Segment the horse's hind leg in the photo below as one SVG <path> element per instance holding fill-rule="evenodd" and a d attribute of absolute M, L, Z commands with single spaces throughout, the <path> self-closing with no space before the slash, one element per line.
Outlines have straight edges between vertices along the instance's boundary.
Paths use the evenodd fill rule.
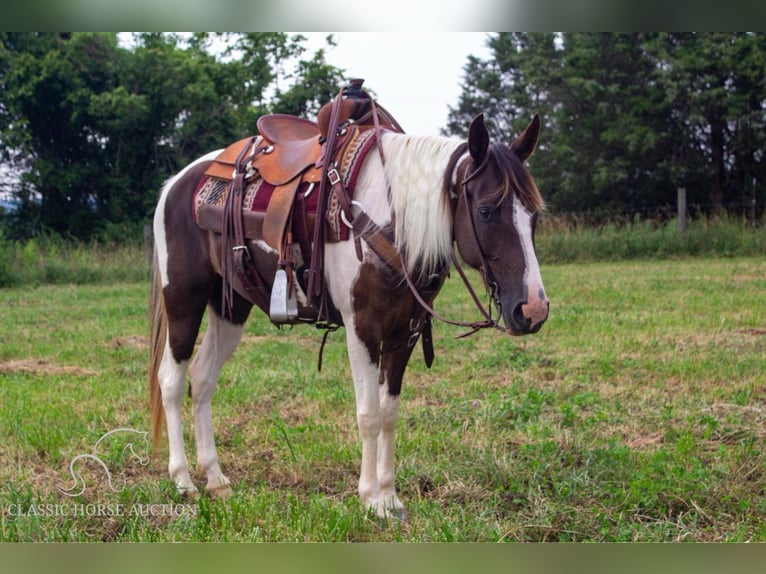
<path fill-rule="evenodd" d="M 170 312 L 174 306 L 173 292 L 166 291 L 165 300 L 168 311 L 168 335 L 164 352 L 158 373 L 158 377 L 162 398 L 162 404 L 165 415 L 168 439 L 169 454 L 168 471 L 179 492 L 183 494 L 195 494 L 197 490 L 190 476 L 188 460 L 185 453 L 181 412 L 181 408 L 186 388 L 185 381 L 188 364 L 193 351 L 195 341 L 204 310 L 204 302 L 201 309 L 188 306 L 185 315 L 175 316 Z"/>
<path fill-rule="evenodd" d="M 214 496 L 225 497 L 231 493 L 230 482 L 221 470 L 215 445 L 211 409 L 211 399 L 224 363 L 233 353 L 242 337 L 244 323 L 250 310 L 250 305 L 237 296 L 238 304 L 234 307 L 235 322 L 230 322 L 220 317 L 215 304 L 210 304 L 208 316 L 208 327 L 190 368 L 191 391 L 193 404 L 198 467 L 206 473 L 207 479 L 206 489 Z"/>

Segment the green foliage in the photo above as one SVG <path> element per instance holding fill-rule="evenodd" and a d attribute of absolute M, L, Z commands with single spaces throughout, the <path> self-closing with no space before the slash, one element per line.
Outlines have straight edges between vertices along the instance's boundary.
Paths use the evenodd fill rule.
<path fill-rule="evenodd" d="M 56 235 L 44 235 L 22 242 L 5 238 L 0 230 L 0 288 L 25 285 L 30 286 L 45 284 L 77 284 L 110 283 L 141 280 L 149 277 L 149 264 L 141 247 L 134 238 L 137 234 L 126 226 L 109 225 L 100 235 L 101 240 L 88 243 L 67 241 Z"/>
<path fill-rule="evenodd" d="M 731 216 L 723 216 L 689 221 L 684 233 L 679 232 L 676 219 L 661 223 L 645 220 L 637 220 L 625 223 L 609 223 L 598 227 L 552 216 L 542 218 L 536 237 L 537 254 L 541 262 L 612 261 L 635 259 L 660 259 L 696 256 L 731 256 L 758 255 L 766 253 L 766 235 L 763 226 L 754 227 L 741 219 Z"/>
<path fill-rule="evenodd" d="M 700 256 L 732 257 L 737 256 L 754 256 L 766 253 L 766 236 L 762 221 L 756 228 L 734 216 L 722 216 L 688 221 L 685 233 L 679 233 L 676 220 L 659 223 L 646 220 L 638 220 L 594 226 L 589 222 L 547 214 L 540 219 L 536 236 L 537 255 L 542 264 L 643 259 L 682 258 Z M 66 240 L 55 234 L 44 234 L 24 242 L 7 238 L 0 232 L 0 288 L 13 286 L 68 283 L 75 284 L 110 283 L 143 279 L 149 274 L 143 222 L 115 224 L 108 223 L 88 242 Z"/>
<path fill-rule="evenodd" d="M 530 161 L 531 169 L 552 212 L 577 213 L 601 209 L 605 220 L 623 211 L 647 213 L 675 207 L 676 188 L 686 186 L 689 203 L 707 213 L 725 210 L 747 214 L 752 201 L 763 211 L 766 175 L 763 150 L 766 146 L 766 116 L 763 112 L 763 70 L 766 66 L 766 35 L 759 33 L 585 33 L 540 34 L 502 33 L 490 36 L 488 44 L 493 53 L 487 61 L 469 58 L 462 95 L 450 114 L 447 133 L 461 134 L 475 113 L 486 110 L 495 135 L 507 141 L 520 132 L 534 113 L 540 113 L 545 123 L 540 148 Z"/>
<path fill-rule="evenodd" d="M 322 50 L 305 61 L 300 37 L 283 33 L 195 34 L 185 41 L 173 34 L 149 33 L 134 34 L 131 47 L 121 46 L 115 33 L 1 33 L 0 38 L 0 151 L 3 160 L 19 168 L 23 176 L 12 192 L 19 209 L 4 216 L 5 233 L 14 238 L 30 237 L 44 230 L 85 240 L 101 234 L 109 225 L 130 224 L 145 220 L 152 213 L 161 182 L 197 157 L 255 132 L 256 117 L 281 107 L 287 110 L 308 111 L 327 97 L 329 84 L 340 85 L 340 71 L 324 63 Z M 281 70 L 296 60 L 297 72 L 286 78 Z M 268 97 L 280 84 L 289 86 L 274 98 Z M 228 50 L 212 52 L 213 43 L 228 45 Z"/>

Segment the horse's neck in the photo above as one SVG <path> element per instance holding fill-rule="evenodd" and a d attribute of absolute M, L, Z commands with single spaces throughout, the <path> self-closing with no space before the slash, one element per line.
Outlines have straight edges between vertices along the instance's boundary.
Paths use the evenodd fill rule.
<path fill-rule="evenodd" d="M 395 234 L 397 246 L 405 253 L 408 269 L 429 274 L 440 268 L 449 257 L 452 235 L 452 217 L 449 199 L 443 192 L 446 167 L 450 159 L 462 142 L 456 139 L 437 136 L 413 136 L 401 134 L 385 134 L 382 142 L 385 159 L 385 180 L 390 188 L 391 207 L 396 221 Z"/>

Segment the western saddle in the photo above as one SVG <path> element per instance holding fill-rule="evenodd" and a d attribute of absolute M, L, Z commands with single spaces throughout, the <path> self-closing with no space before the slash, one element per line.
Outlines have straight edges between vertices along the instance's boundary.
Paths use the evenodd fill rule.
<path fill-rule="evenodd" d="M 375 129 L 375 137 L 379 137 L 381 128 L 403 132 L 395 119 L 362 89 L 363 80 L 352 80 L 335 98 L 320 109 L 316 122 L 285 114 L 263 115 L 257 122 L 258 135 L 239 140 L 222 151 L 207 168 L 205 176 L 228 182 L 228 193 L 223 206 L 200 206 L 197 219 L 198 225 L 216 233 L 215 249 L 224 283 L 222 309 L 224 316 L 231 316 L 234 289 L 266 312 L 275 324 L 311 321 L 332 325 L 342 323 L 323 286 L 323 256 L 327 233 L 325 220 L 331 193 L 335 194 L 345 223 L 353 231 L 357 255 L 361 259 L 360 235 L 376 227 L 370 242 L 379 244 L 393 241 L 381 237 L 383 230 L 374 225 L 364 212 L 352 217 L 350 198 L 342 183 L 338 168 L 343 151 L 356 130 Z M 274 187 L 265 214 L 251 211 L 243 206 L 245 188 L 258 177 Z M 255 240 L 262 240 L 278 253 L 278 262 L 273 281 L 256 268 L 251 247 Z M 317 187 L 318 193 L 316 214 L 308 213 L 305 200 Z M 295 278 L 306 295 L 307 306 L 297 306 Z M 296 271 L 295 259 L 299 253 L 302 263 Z"/>

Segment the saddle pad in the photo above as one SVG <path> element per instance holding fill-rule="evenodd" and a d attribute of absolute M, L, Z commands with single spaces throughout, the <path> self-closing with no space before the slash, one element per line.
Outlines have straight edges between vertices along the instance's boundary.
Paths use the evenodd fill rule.
<path fill-rule="evenodd" d="M 353 197 L 353 192 L 364 160 L 375 143 L 375 130 L 355 130 L 342 153 L 339 164 L 341 180 L 350 197 Z M 193 196 L 193 219 L 197 224 L 199 211 L 203 205 L 217 207 L 223 210 L 230 190 L 230 181 L 213 177 L 209 175 L 202 175 Z M 273 193 L 276 187 L 257 176 L 246 183 L 243 200 L 243 210 L 259 213 L 266 213 Z M 349 229 L 340 219 L 340 205 L 334 192 L 329 198 L 326 219 L 330 230 L 327 239 L 332 242 L 343 241 L 349 238 Z M 308 193 L 305 202 L 308 214 L 316 214 L 319 196 L 319 183 L 302 182 L 298 188 L 298 193 Z M 252 239 L 261 239 L 261 237 L 248 237 Z M 313 189 L 308 191 L 313 184 Z"/>

